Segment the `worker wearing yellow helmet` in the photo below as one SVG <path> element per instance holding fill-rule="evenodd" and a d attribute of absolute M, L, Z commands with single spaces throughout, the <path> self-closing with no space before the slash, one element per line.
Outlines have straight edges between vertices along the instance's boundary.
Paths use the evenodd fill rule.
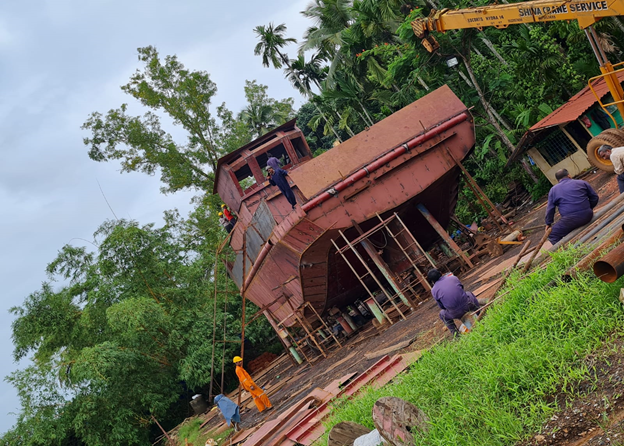
<path fill-rule="evenodd" d="M 222 204 L 221 206 L 223 214 L 233 226 L 236 224 L 237 220 L 225 204 Z"/>
<path fill-rule="evenodd" d="M 233 225 L 230 220 L 229 220 L 224 216 L 223 212 L 219 212 L 218 214 L 219 218 L 219 222 L 222 226 L 227 232 L 228 233 L 230 233 L 233 228 Z"/>
<path fill-rule="evenodd" d="M 250 375 L 246 372 L 242 366 L 243 359 L 239 356 L 234 356 L 233 361 L 236 365 L 235 371 L 240 383 L 241 387 L 252 395 L 255 404 L 260 412 L 271 409 L 273 408 L 268 398 L 263 389 L 260 388 L 252 379 Z"/>

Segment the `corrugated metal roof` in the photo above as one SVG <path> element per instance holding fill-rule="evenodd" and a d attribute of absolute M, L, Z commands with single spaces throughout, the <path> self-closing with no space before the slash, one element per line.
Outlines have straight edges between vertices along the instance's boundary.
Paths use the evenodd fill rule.
<path fill-rule="evenodd" d="M 519 157 L 534 139 L 537 133 L 549 128 L 574 121 L 579 117 L 597 102 L 596 97 L 587 85 L 563 105 L 534 125 L 524 134 L 516 148 L 509 159 L 507 165 Z M 592 84 L 597 95 L 602 99 L 609 91 L 608 87 L 603 77 Z M 616 74 L 621 83 L 624 79 L 624 71 Z"/>
<path fill-rule="evenodd" d="M 575 95 L 566 103 L 537 123 L 531 127 L 529 131 L 534 131 L 570 122 L 575 120 L 580 116 L 597 101 L 596 97 L 589 87 L 589 85 Z M 602 77 L 594 83 L 593 87 L 597 95 L 601 98 L 609 92 L 607 84 Z M 624 71 L 617 74 L 620 81 L 624 80 Z"/>

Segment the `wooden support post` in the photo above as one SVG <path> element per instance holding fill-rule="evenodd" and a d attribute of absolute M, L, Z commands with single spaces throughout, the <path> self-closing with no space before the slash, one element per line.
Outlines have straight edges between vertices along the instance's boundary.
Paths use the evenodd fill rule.
<path fill-rule="evenodd" d="M 357 250 L 355 246 L 350 243 L 348 239 L 341 230 L 338 231 L 346 243 L 362 264 L 367 270 L 368 272 L 375 281 L 380 289 L 386 296 L 388 300 L 393 306 L 405 321 L 406 317 L 403 313 L 397 305 L 393 298 L 386 290 L 383 285 L 380 281 L 374 274 L 360 254 Z"/>
<path fill-rule="evenodd" d="M 246 298 L 245 300 L 246 289 L 245 285 L 246 281 L 246 232 L 243 233 L 242 260 L 242 284 L 241 288 L 242 306 L 242 313 L 241 336 L 241 350 L 240 357 L 244 359 L 244 351 L 245 329 L 245 316 Z M 240 407 L 241 401 L 241 386 L 239 382 L 238 395 L 238 401 L 237 403 Z"/>
<path fill-rule="evenodd" d="M 389 321 L 392 326 L 392 321 L 384 311 L 382 307 L 378 303 L 375 298 L 374 295 L 363 279 L 367 275 L 373 275 L 368 268 L 366 273 L 364 275 L 360 276 L 333 239 L 331 241 L 335 248 L 338 254 L 340 254 L 344 261 L 349 267 L 360 282 L 369 295 L 371 300 L 378 309 Z M 383 315 L 380 319 L 372 308 L 373 307 L 369 304 L 373 312 L 378 319 L 382 323 Z"/>
<path fill-rule="evenodd" d="M 469 186 L 480 202 L 486 211 L 493 219 L 498 226 L 497 219 L 500 218 L 503 223 L 509 225 L 509 222 L 489 199 L 487 196 L 478 185 L 459 160 L 455 158 L 451 151 L 447 147 L 447 153 L 455 163 L 461 170 Z M 488 203 L 492 210 L 489 210 L 484 201 Z M 490 215 L 494 213 L 494 216 Z"/>
<path fill-rule="evenodd" d="M 165 437 L 169 440 L 171 440 L 171 438 L 167 433 L 162 427 L 160 424 L 152 414 L 151 416 L 152 420 L 154 421 L 163 433 Z"/>
<path fill-rule="evenodd" d="M 530 268 L 535 258 L 539 253 L 540 250 L 546 241 L 551 231 L 551 227 L 548 227 L 545 231 L 545 232 L 542 238 L 530 258 L 527 262 L 522 270 L 523 274 L 527 272 Z"/>
<path fill-rule="evenodd" d="M 470 260 L 466 255 L 454 241 L 449 235 L 446 231 L 437 221 L 424 205 L 418 203 L 417 208 L 420 212 L 427 220 L 436 231 L 443 239 L 450 248 L 459 257 L 460 261 L 463 261 L 469 268 L 473 268 L 474 266 Z"/>

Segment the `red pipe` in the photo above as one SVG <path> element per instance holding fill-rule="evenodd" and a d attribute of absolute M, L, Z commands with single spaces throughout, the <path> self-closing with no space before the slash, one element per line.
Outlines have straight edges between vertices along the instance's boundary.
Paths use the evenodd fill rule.
<path fill-rule="evenodd" d="M 613 283 L 624 274 L 624 245 L 619 245 L 599 260 L 594 263 L 593 269 L 596 276 L 605 283 Z"/>
<path fill-rule="evenodd" d="M 468 113 L 464 112 L 454 117 L 434 128 L 393 149 L 381 157 L 360 169 L 347 178 L 337 183 L 331 188 L 323 192 L 302 206 L 303 211 L 307 213 L 312 209 L 328 200 L 334 195 L 342 191 L 386 164 L 404 154 L 409 150 L 429 140 L 443 132 L 468 119 Z"/>
<path fill-rule="evenodd" d="M 268 240 L 262 248 L 255 261 L 248 275 L 247 274 L 247 279 L 243 278 L 243 286 L 240 293 L 244 293 L 250 284 L 260 266 L 270 250 L 273 245 Z M 245 257 L 245 253 L 244 253 L 243 262 L 246 261 Z"/>

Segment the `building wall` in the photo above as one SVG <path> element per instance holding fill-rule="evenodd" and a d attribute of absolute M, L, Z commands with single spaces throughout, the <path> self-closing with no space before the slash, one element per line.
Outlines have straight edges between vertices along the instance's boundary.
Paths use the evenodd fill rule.
<path fill-rule="evenodd" d="M 543 173 L 553 185 L 558 183 L 555 177 L 556 172 L 561 169 L 567 169 L 571 176 L 573 177 L 592 167 L 587 158 L 587 156 L 584 151 L 580 150 L 556 164 L 552 166 L 544 159 L 537 149 L 531 147 L 527 153 L 534 161 Z"/>

